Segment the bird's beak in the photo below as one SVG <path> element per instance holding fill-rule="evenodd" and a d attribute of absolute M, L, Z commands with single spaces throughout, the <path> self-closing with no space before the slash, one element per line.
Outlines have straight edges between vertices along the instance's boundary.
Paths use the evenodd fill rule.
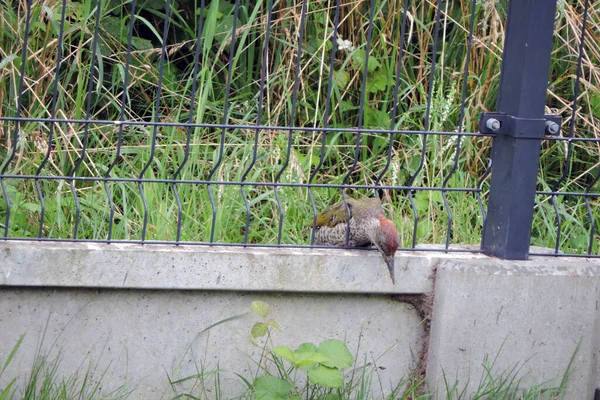
<path fill-rule="evenodd" d="M 391 256 L 384 256 L 384 259 L 386 263 L 387 264 L 391 279 L 393 284 L 395 284 L 395 278 L 394 259 L 394 255 L 389 255 Z"/>

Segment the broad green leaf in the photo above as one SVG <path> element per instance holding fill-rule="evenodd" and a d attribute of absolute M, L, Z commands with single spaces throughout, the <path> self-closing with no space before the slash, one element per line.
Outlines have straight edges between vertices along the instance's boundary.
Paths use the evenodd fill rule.
<path fill-rule="evenodd" d="M 269 309 L 269 307 L 267 303 L 260 301 L 253 301 L 250 308 L 260 316 L 264 318 L 268 315 Z"/>
<path fill-rule="evenodd" d="M 354 68 L 363 71 L 366 57 L 365 49 L 357 49 L 352 55 L 352 59 Z M 376 70 L 380 65 L 379 61 L 372 55 L 369 55 L 367 70 L 370 73 Z"/>
<path fill-rule="evenodd" d="M 321 343 L 318 349 L 319 353 L 324 354 L 329 360 L 323 364 L 332 368 L 347 368 L 351 367 L 354 359 L 346 344 L 341 341 L 332 339 L 330 340 L 326 340 Z"/>
<path fill-rule="evenodd" d="M 343 70 L 339 71 L 334 71 L 334 75 L 335 81 L 337 85 L 340 89 L 344 89 L 347 87 L 348 83 L 350 80 L 350 74 L 346 71 Z"/>
<path fill-rule="evenodd" d="M 383 71 L 379 71 L 367 80 L 367 92 L 372 93 L 386 90 L 390 82 L 389 79 Z"/>
<path fill-rule="evenodd" d="M 293 363 L 295 360 L 294 354 L 289 347 L 285 346 L 278 346 L 273 349 L 273 352 L 278 355 L 287 360 Z"/>
<path fill-rule="evenodd" d="M 343 383 L 343 379 L 342 372 L 335 368 L 330 368 L 322 365 L 308 372 L 308 378 L 311 383 L 320 385 L 326 387 L 333 388 L 337 388 L 341 387 Z"/>
<path fill-rule="evenodd" d="M 263 323 L 256 323 L 251 329 L 251 338 L 254 339 L 265 336 L 267 332 L 267 325 Z"/>
<path fill-rule="evenodd" d="M 293 388 L 292 384 L 283 379 L 272 376 L 262 376 L 256 378 L 253 383 L 254 392 L 255 392 L 256 399 L 267 400 L 272 400 L 287 399 Z"/>
<path fill-rule="evenodd" d="M 137 37 L 132 37 L 132 47 L 136 50 L 148 50 L 152 49 L 153 46 L 151 41 L 150 40 Z"/>
<path fill-rule="evenodd" d="M 25 203 L 21 206 L 25 209 L 32 212 L 37 213 L 41 212 L 41 205 L 33 203 Z"/>
<path fill-rule="evenodd" d="M 307 370 L 311 370 L 318 364 L 325 363 L 329 360 L 327 356 L 317 352 L 300 352 L 296 350 L 294 354 L 295 361 L 293 366 Z"/>
<path fill-rule="evenodd" d="M 365 108 L 365 126 L 372 128 L 380 128 L 385 129 L 390 127 L 391 123 L 391 119 L 389 113 L 383 110 L 379 110 L 369 107 Z"/>
<path fill-rule="evenodd" d="M 296 352 L 316 352 L 317 350 L 317 346 L 312 343 L 307 342 L 300 345 L 295 351 Z"/>

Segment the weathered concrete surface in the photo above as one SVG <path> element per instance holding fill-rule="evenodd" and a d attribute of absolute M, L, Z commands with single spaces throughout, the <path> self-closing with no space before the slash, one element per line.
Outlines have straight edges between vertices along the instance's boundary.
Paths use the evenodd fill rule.
<path fill-rule="evenodd" d="M 383 369 L 375 369 L 386 389 L 410 373 L 422 351 L 424 334 L 421 319 L 413 307 L 391 299 L 386 293 L 422 293 L 433 290 L 432 272 L 437 259 L 426 253 L 399 255 L 396 260 L 397 285 L 392 285 L 385 265 L 378 252 L 334 250 L 330 251 L 218 247 L 53 243 L 0 242 L 0 359 L 5 358 L 20 335 L 27 332 L 18 363 L 14 363 L 2 379 L 25 374 L 12 372 L 29 368 L 41 330 L 47 325 L 46 345 L 56 341 L 55 349 L 63 349 L 63 370 L 70 373 L 83 362 L 101 360 L 100 370 L 109 361 L 113 362 L 106 384 L 113 388 L 128 380 L 130 389 L 137 385 L 133 398 L 156 399 L 168 386 L 167 374 L 179 378 L 195 373 L 196 365 L 202 363 L 205 371 L 218 367 L 250 377 L 256 369 L 257 349 L 249 344 L 249 329 L 258 318 L 252 315 L 217 326 L 198 336 L 203 329 L 221 320 L 247 311 L 253 300 L 264 300 L 272 306 L 272 316 L 284 330 L 273 334 L 274 345 L 296 346 L 307 341 L 318 343 L 327 338 L 346 340 L 354 353 Z M 231 394 L 243 390 L 242 381 L 231 372 L 222 375 L 222 389 Z"/>
<path fill-rule="evenodd" d="M 443 375 L 451 384 L 458 379 L 460 387 L 467 387 L 467 394 L 476 390 L 485 371 L 483 367 L 484 357 L 489 356 L 488 367 L 497 356 L 493 369 L 496 376 L 519 365 L 518 377 L 523 377 L 521 387 L 557 378 L 552 384 L 558 385 L 573 355 L 573 370 L 569 378 L 567 399 L 591 399 L 598 381 L 598 360 L 600 344 L 599 322 L 600 318 L 598 303 L 600 299 L 600 262 L 582 259 L 533 257 L 528 261 L 511 262 L 494 259 L 482 260 L 443 261 L 438 267 L 437 272 L 433 318 L 430 335 L 427 377 L 430 387 L 443 392 Z"/>
<path fill-rule="evenodd" d="M 229 247 L 138 245 L 118 244 L 3 242 L 0 245 L 0 285 L 17 286 L 94 287 L 165 289 L 272 291 L 346 293 L 424 293 L 432 290 L 431 271 L 438 259 L 430 253 L 398 253 L 396 257 L 396 286 L 391 283 L 386 265 L 377 251 L 346 250 L 272 249 Z M 467 254 L 454 257 L 480 257 Z"/>
<path fill-rule="evenodd" d="M 600 386 L 598 363 L 600 343 L 600 260 L 534 257 L 531 261 L 507 262 L 471 254 L 448 254 L 429 252 L 398 253 L 396 260 L 397 285 L 393 286 L 379 253 L 360 251 L 140 245 L 0 242 L 0 358 L 4 360 L 21 333 L 28 332 L 18 359 L 1 379 L 21 375 L 30 365 L 42 327 L 48 326 L 45 343 L 55 343 L 54 350 L 63 348 L 63 370 L 71 372 L 84 360 L 113 362 L 107 385 L 112 388 L 126 380 L 136 389 L 133 398 L 155 399 L 168 387 L 167 374 L 176 379 L 192 374 L 200 361 L 204 371 L 218 367 L 249 376 L 259 353 L 248 342 L 249 329 L 257 319 L 251 315 L 217 326 L 198 336 L 205 327 L 247 310 L 253 299 L 271 303 L 274 318 L 284 329 L 274 333 L 274 344 L 294 346 L 306 341 L 317 343 L 328 338 L 346 339 L 354 351 L 360 338 L 359 356 L 374 362 L 382 383 L 397 383 L 415 367 L 424 343 L 429 342 L 427 377 L 430 388 L 439 389 L 444 373 L 451 384 L 455 379 L 472 394 L 482 377 L 484 357 L 497 358 L 494 371 L 499 372 L 525 362 L 517 376 L 524 377 L 523 386 L 562 375 L 579 343 L 568 385 L 571 389 L 566 399 L 590 399 L 595 386 Z M 391 298 L 395 296 L 418 306 L 425 315 L 433 292 L 435 297 L 429 337 L 415 308 Z M 221 377 L 222 387 L 230 393 L 243 389 L 240 379 L 230 372 Z"/>
<path fill-rule="evenodd" d="M 366 360 L 377 372 L 385 390 L 410 372 L 422 347 L 423 330 L 417 313 L 407 305 L 381 296 L 365 295 L 274 294 L 165 290 L 100 290 L 17 288 L 0 287 L 0 360 L 4 360 L 21 334 L 27 335 L 15 361 L 0 380 L 0 388 L 13 376 L 25 377 L 42 331 L 47 328 L 44 349 L 48 349 L 55 340 L 54 350 L 61 349 L 63 370 L 69 374 L 79 367 L 82 376 L 90 361 L 99 363 L 96 376 L 112 361 L 102 387 L 109 391 L 124 383 L 133 391 L 132 399 L 173 398 L 175 393 L 169 390 L 168 375 L 174 380 L 196 374 L 196 367 L 205 372 L 217 369 L 232 371 L 221 373 L 222 398 L 231 398 L 244 390 L 243 382 L 233 372 L 239 373 L 251 381 L 257 369 L 256 362 L 260 361 L 260 350 L 248 343 L 251 325 L 262 319 L 254 314 L 216 326 L 201 335 L 202 330 L 226 318 L 247 312 L 253 300 L 266 301 L 271 307 L 270 316 L 281 326 L 282 332 L 273 331 L 273 344 L 294 347 L 306 342 L 318 343 L 331 338 L 346 340 L 352 352 L 359 355 L 359 366 Z M 207 375 L 208 388 L 214 392 L 214 375 Z"/>

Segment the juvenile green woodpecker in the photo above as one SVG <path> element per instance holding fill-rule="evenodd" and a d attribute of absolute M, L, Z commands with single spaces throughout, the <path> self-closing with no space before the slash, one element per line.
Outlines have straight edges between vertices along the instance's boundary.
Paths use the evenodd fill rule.
<path fill-rule="evenodd" d="M 342 201 L 330 206 L 317 215 L 315 238 L 315 245 L 344 246 L 346 241 L 346 235 L 348 224 L 348 218 L 350 218 L 350 230 L 348 246 L 358 247 L 374 245 L 382 255 L 387 265 L 393 283 L 395 284 L 394 261 L 394 256 L 400 243 L 398 233 L 393 223 L 385 217 L 383 208 L 378 198 L 367 198 L 356 200 L 348 197 L 346 202 Z"/>

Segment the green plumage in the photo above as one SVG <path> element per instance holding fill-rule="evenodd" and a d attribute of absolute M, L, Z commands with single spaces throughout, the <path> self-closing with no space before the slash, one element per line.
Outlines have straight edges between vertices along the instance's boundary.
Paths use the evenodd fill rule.
<path fill-rule="evenodd" d="M 348 197 L 346 202 L 343 201 L 333 204 L 317 215 L 317 227 L 325 226 L 331 228 L 332 228 L 340 223 L 348 223 L 348 209 L 350 209 L 350 218 L 354 218 L 358 220 L 362 220 L 370 218 L 375 218 L 380 215 L 384 216 L 384 210 L 378 198 L 365 198 L 357 200 Z M 346 203 L 349 205 L 347 209 Z"/>

